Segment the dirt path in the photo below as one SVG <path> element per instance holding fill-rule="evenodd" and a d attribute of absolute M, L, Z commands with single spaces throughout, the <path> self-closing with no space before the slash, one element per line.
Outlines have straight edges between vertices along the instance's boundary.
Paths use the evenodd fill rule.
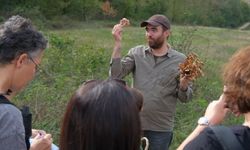
<path fill-rule="evenodd" d="M 248 22 L 244 24 L 240 27 L 239 26 L 239 30 L 243 30 L 250 26 L 250 22 Z"/>

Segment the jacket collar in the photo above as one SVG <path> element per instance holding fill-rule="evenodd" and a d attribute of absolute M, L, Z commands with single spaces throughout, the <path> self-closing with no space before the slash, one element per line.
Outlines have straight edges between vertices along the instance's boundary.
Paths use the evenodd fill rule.
<path fill-rule="evenodd" d="M 170 57 L 169 58 L 173 56 L 174 55 L 173 50 L 170 44 L 168 42 L 167 44 L 168 48 L 168 52 L 166 56 Z M 146 52 L 144 53 L 151 53 L 152 55 L 152 49 L 148 46 L 147 46 L 144 51 Z"/>

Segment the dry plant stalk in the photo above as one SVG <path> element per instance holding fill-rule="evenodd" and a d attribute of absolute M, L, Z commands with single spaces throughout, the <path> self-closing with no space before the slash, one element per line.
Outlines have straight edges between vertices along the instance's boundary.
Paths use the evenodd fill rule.
<path fill-rule="evenodd" d="M 199 59 L 197 55 L 193 53 L 190 53 L 187 57 L 185 61 L 183 63 L 179 64 L 180 74 L 181 77 L 185 76 L 191 79 L 192 80 L 194 80 L 204 75 L 202 70 L 203 62 L 200 60 Z"/>

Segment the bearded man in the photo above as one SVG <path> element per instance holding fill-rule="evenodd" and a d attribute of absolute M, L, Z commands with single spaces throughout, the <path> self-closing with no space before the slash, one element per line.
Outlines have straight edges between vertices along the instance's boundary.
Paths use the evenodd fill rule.
<path fill-rule="evenodd" d="M 179 65 L 181 63 L 186 59 L 185 55 L 171 48 L 167 41 L 170 34 L 170 23 L 167 17 L 163 15 L 156 14 L 141 23 L 141 27 L 145 27 L 147 43 L 147 46 L 140 45 L 130 49 L 128 53 L 125 57 L 121 58 L 121 50 L 122 28 L 120 24 L 115 25 L 112 32 L 115 42 L 111 60 L 110 73 L 111 77 L 116 78 L 123 78 L 131 72 L 133 76 L 133 87 L 139 89 L 142 93 L 144 98 L 144 102 L 141 114 L 141 119 L 143 134 L 143 136 L 147 137 L 149 141 L 149 150 L 167 150 L 171 143 L 173 135 L 174 119 L 176 108 L 176 104 L 178 99 L 182 102 L 188 102 L 192 96 L 192 90 L 190 82 L 192 80 L 187 76 L 180 76 Z"/>

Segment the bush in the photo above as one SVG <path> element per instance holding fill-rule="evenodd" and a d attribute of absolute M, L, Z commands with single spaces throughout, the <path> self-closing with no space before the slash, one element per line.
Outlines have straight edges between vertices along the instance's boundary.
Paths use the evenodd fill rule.
<path fill-rule="evenodd" d="M 72 93 L 77 89 L 79 85 L 83 83 L 83 81 L 90 79 L 105 79 L 108 75 L 108 68 L 109 57 L 103 48 L 96 49 L 92 46 L 85 44 L 77 48 L 73 39 L 68 37 L 61 37 L 57 35 L 53 34 L 47 34 L 49 39 L 50 47 L 45 52 L 44 58 L 42 63 L 41 70 L 33 81 L 31 85 L 26 88 L 24 92 L 20 93 L 15 99 L 17 104 L 28 105 L 33 113 L 33 127 L 46 130 L 52 133 L 56 144 L 58 142 L 60 123 L 63 114 L 66 107 L 67 102 L 70 98 Z"/>

